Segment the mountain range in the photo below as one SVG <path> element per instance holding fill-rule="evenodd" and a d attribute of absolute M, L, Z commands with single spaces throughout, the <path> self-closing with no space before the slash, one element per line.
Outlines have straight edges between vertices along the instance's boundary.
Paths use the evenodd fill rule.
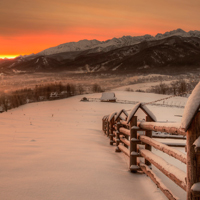
<path fill-rule="evenodd" d="M 167 74 L 180 73 L 195 72 L 199 70 L 200 66 L 200 31 L 192 31 L 186 32 L 181 29 L 177 29 L 163 34 L 158 33 L 156 36 L 147 35 L 134 37 L 128 36 L 124 36 L 120 38 L 115 38 L 106 41 L 90 40 L 83 40 L 76 42 L 65 43 L 42 51 L 38 53 L 25 56 L 20 56 L 12 60 L 0 60 L 0 73 L 10 74 L 11 73 L 25 73 L 57 71 L 68 70 L 68 71 L 89 72 L 132 73 L 163 73 Z"/>

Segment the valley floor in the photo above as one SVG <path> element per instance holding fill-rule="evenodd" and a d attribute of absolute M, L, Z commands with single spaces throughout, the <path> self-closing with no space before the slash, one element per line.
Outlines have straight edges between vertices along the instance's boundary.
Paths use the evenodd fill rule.
<path fill-rule="evenodd" d="M 109 145 L 109 140 L 103 133 L 101 129 L 103 116 L 122 109 L 131 109 L 135 105 L 128 104 L 124 104 L 93 102 L 80 102 L 81 96 L 74 97 L 60 100 L 45 102 L 28 104 L 8 111 L 0 114 L 0 126 L 1 130 L 0 137 L 0 180 L 0 199 L 7 200 L 15 199 L 16 200 L 76 200 L 80 199 L 91 200 L 100 200 L 104 199 L 115 200 L 142 200 L 146 199 L 151 200 L 163 200 L 167 199 L 147 176 L 143 174 L 133 174 L 128 171 L 128 167 L 127 160 L 123 153 L 115 153 L 115 147 Z M 149 106 L 149 108 L 156 115 L 158 120 L 165 121 L 181 121 L 176 115 L 182 115 L 184 109 L 176 108 L 170 108 L 154 106 Z M 117 98 L 131 100 L 150 101 L 158 99 L 163 96 L 153 94 L 149 94 L 128 92 L 116 91 Z M 167 181 L 165 181 L 180 199 L 185 199 L 185 192 Z M 100 98 L 102 94 L 90 94 L 84 96 L 92 98 Z M 170 161 L 176 164 L 185 171 L 185 166 L 175 161 Z M 159 175 L 159 171 L 154 172 Z M 181 151 L 185 151 L 182 147 Z"/>

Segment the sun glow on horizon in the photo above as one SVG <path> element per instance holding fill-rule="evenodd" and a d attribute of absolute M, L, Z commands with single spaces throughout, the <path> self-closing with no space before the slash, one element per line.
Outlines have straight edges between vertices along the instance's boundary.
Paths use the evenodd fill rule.
<path fill-rule="evenodd" d="M 13 59 L 19 56 L 20 55 L 0 55 L 0 59 Z"/>

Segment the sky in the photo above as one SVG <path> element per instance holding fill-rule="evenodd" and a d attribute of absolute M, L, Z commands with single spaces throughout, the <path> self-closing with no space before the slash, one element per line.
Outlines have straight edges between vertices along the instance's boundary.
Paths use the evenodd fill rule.
<path fill-rule="evenodd" d="M 193 30 L 200 30 L 200 17 L 199 13 L 200 7 L 200 1 L 198 0 L 150 0 L 86 0 L 32 0 L 0 0 L 0 57 L 13 57 L 19 55 L 26 55 L 39 52 L 50 47 L 56 46 L 63 43 L 74 42 L 84 39 L 96 39 L 101 41 L 127 35 L 136 36 L 148 34 L 154 35 L 179 28 L 186 31 Z"/>

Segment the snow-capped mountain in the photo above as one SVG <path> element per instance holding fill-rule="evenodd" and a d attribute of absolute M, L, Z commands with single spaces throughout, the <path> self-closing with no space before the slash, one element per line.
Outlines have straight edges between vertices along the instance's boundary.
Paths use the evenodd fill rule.
<path fill-rule="evenodd" d="M 179 29 L 162 34 L 158 34 L 154 37 L 150 35 L 138 36 L 139 37 L 124 36 L 120 38 L 115 38 L 102 42 L 95 40 L 85 40 L 63 44 L 43 51 L 37 54 L 25 56 L 20 56 L 12 60 L 4 60 L 0 61 L 0 73 L 20 73 L 39 72 L 60 71 L 64 70 L 69 71 L 92 72 L 104 72 L 119 73 L 123 72 L 145 73 L 175 73 L 174 69 L 178 69 L 177 73 L 182 73 L 192 71 L 200 72 L 200 31 L 192 31 L 186 32 L 180 29 Z"/>
<path fill-rule="evenodd" d="M 200 38 L 196 37 L 188 37 L 172 36 L 170 37 L 166 37 L 162 39 L 143 41 L 136 44 L 114 49 L 106 52 L 102 51 L 93 53 L 89 50 L 73 52 L 67 52 L 50 55 L 39 55 L 28 59 L 19 57 L 13 60 L 10 60 L 0 63 L 0 73 L 20 73 L 39 72 L 71 71 L 91 73 L 95 72 L 106 73 L 158 73 L 162 74 L 185 73 L 200 73 Z"/>
<path fill-rule="evenodd" d="M 73 42 L 61 44 L 55 47 L 52 47 L 44 50 L 38 53 L 40 55 L 49 55 L 66 52 L 74 52 L 81 51 L 90 50 L 90 53 L 101 52 L 101 51 L 106 52 L 107 52 L 114 49 L 126 46 L 128 46 L 140 43 L 140 42 L 145 41 L 157 40 L 172 36 L 191 37 L 200 37 L 200 31 L 193 31 L 185 32 L 185 31 L 181 29 L 177 29 L 169 32 L 163 33 L 165 34 L 158 33 L 155 37 L 150 35 L 138 36 L 133 36 L 135 37 L 129 36 L 124 36 L 120 38 L 115 38 L 108 40 L 104 41 L 92 40 L 82 40 L 77 42 Z"/>

